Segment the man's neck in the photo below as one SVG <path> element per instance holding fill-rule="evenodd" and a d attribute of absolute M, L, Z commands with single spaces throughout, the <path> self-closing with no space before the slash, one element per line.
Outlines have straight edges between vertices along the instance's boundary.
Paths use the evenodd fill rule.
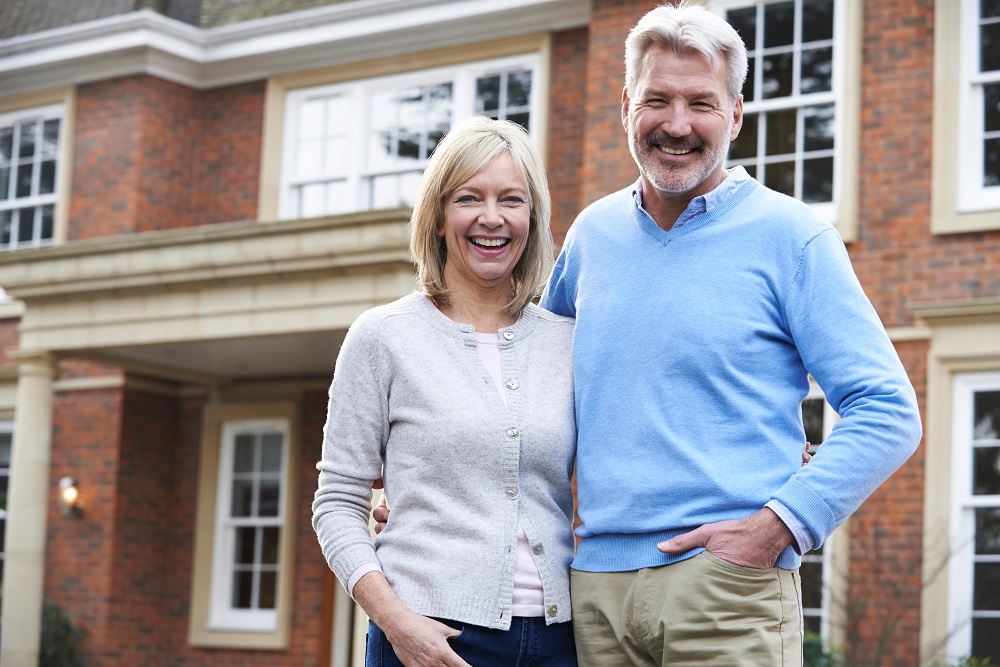
<path fill-rule="evenodd" d="M 644 176 L 642 180 L 642 206 L 662 230 L 670 231 L 695 197 L 706 194 L 716 188 L 728 175 L 727 170 L 721 169 L 717 173 L 692 190 L 682 193 L 670 193 L 657 190 Z"/>

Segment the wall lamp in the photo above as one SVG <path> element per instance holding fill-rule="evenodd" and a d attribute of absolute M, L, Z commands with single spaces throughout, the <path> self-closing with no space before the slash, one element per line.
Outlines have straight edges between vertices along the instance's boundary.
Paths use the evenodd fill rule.
<path fill-rule="evenodd" d="M 72 477 L 63 477 L 59 482 L 59 494 L 58 498 L 60 507 L 60 511 L 62 515 L 67 516 L 78 517 L 82 515 L 82 509 L 79 502 L 79 492 L 76 480 Z"/>

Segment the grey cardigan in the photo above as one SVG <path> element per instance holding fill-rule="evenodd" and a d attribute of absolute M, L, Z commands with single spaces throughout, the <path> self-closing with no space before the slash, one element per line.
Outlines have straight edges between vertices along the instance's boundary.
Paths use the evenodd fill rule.
<path fill-rule="evenodd" d="M 417 293 L 366 312 L 350 328 L 339 355 L 330 393 L 318 487 L 313 505 L 313 525 L 327 562 L 343 584 L 360 565 L 378 562 L 395 594 L 414 612 L 497 629 L 510 628 L 517 524 L 525 530 L 542 580 L 547 623 L 570 621 L 568 569 L 573 555 L 571 478 L 576 442 L 571 352 L 573 321 L 529 304 L 516 324 L 500 331 L 500 356 L 508 403 L 505 407 L 477 351 L 474 327 L 444 319 L 424 295 Z M 384 473 L 385 488 L 391 503 L 391 517 L 385 530 L 372 542 L 368 529 L 372 481 Z"/>

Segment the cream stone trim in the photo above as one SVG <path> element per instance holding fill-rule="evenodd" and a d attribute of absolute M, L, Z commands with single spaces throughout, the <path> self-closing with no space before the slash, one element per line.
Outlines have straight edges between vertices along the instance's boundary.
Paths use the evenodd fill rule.
<path fill-rule="evenodd" d="M 408 249 L 408 210 L 399 209 L 270 224 L 242 222 L 84 241 L 0 256 L 0 285 L 29 305 L 20 321 L 20 345 L 87 357 L 106 356 L 110 363 L 135 368 L 135 364 L 115 359 L 110 348 L 348 329 L 360 312 L 408 294 L 413 288 L 413 268 Z M 153 367 L 181 383 L 212 384 L 223 379 Z"/>
<path fill-rule="evenodd" d="M 75 86 L 67 86 L 4 97 L 0 98 L 0 113 L 4 113 L 54 104 L 61 104 L 63 109 L 60 144 L 56 182 L 57 197 L 53 225 L 53 244 L 65 243 L 67 236 L 68 219 L 73 158 L 72 148 L 74 144 L 75 128 Z M 22 311 L 7 313 L 7 304 L 0 304 L 0 318 L 15 315 L 19 316 Z"/>
<path fill-rule="evenodd" d="M 279 214 L 280 186 L 284 137 L 286 96 L 292 90 L 385 76 L 471 62 L 531 53 L 540 53 L 540 69 L 542 73 L 539 88 L 543 102 L 538 126 L 538 134 L 543 156 L 546 144 L 548 74 L 551 68 L 551 39 L 549 33 L 537 33 L 505 39 L 447 48 L 436 49 L 408 55 L 405 59 L 390 57 L 274 76 L 268 79 L 265 96 L 258 208 L 258 219 L 266 221 L 278 220 Z"/>
<path fill-rule="evenodd" d="M 960 78 L 961 22 L 962 2 L 958 0 L 936 2 L 934 22 L 934 73 L 931 205 L 931 230 L 935 235 L 1000 229 L 1000 211 L 959 212 L 957 175 L 960 171 L 958 162 L 960 134 L 959 121 Z"/>
<path fill-rule="evenodd" d="M 290 504 L 284 510 L 285 519 L 282 529 L 282 542 L 279 560 L 282 565 L 279 577 L 279 598 L 277 612 L 277 628 L 272 632 L 252 632 L 212 631 L 208 626 L 210 599 L 217 488 L 222 427 L 225 422 L 258 419 L 280 419 L 288 422 L 288 456 L 285 482 L 288 486 L 286 496 L 289 500 L 297 498 L 298 458 L 300 435 L 300 409 L 296 402 L 210 403 L 204 409 L 198 491 L 188 641 L 192 646 L 225 647 L 248 649 L 285 649 L 288 645 L 291 625 L 295 530 L 298 511 Z"/>
<path fill-rule="evenodd" d="M 949 626 L 948 560 L 951 550 L 950 533 L 952 495 L 951 480 L 954 375 L 958 373 L 994 371 L 1000 370 L 1000 299 L 960 302 L 943 302 L 910 306 L 920 325 L 926 325 L 931 332 L 927 374 L 926 423 L 924 442 L 925 476 L 923 556 L 924 579 L 921 601 L 921 664 L 945 661 Z"/>
<path fill-rule="evenodd" d="M 901 327 L 887 328 L 886 331 L 891 341 L 896 342 L 905 342 L 931 339 L 931 331 L 929 328 L 920 326 L 910 326 L 908 327 Z"/>

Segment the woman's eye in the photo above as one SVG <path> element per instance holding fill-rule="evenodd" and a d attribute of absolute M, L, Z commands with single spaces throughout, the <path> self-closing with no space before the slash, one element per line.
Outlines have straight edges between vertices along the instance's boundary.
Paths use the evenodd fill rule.
<path fill-rule="evenodd" d="M 501 200 L 505 203 L 513 205 L 519 205 L 525 203 L 525 201 L 523 198 L 516 196 L 510 196 Z"/>
<path fill-rule="evenodd" d="M 457 203 L 471 203 L 476 201 L 475 197 L 471 195 L 463 195 L 456 198 L 455 201 Z"/>

